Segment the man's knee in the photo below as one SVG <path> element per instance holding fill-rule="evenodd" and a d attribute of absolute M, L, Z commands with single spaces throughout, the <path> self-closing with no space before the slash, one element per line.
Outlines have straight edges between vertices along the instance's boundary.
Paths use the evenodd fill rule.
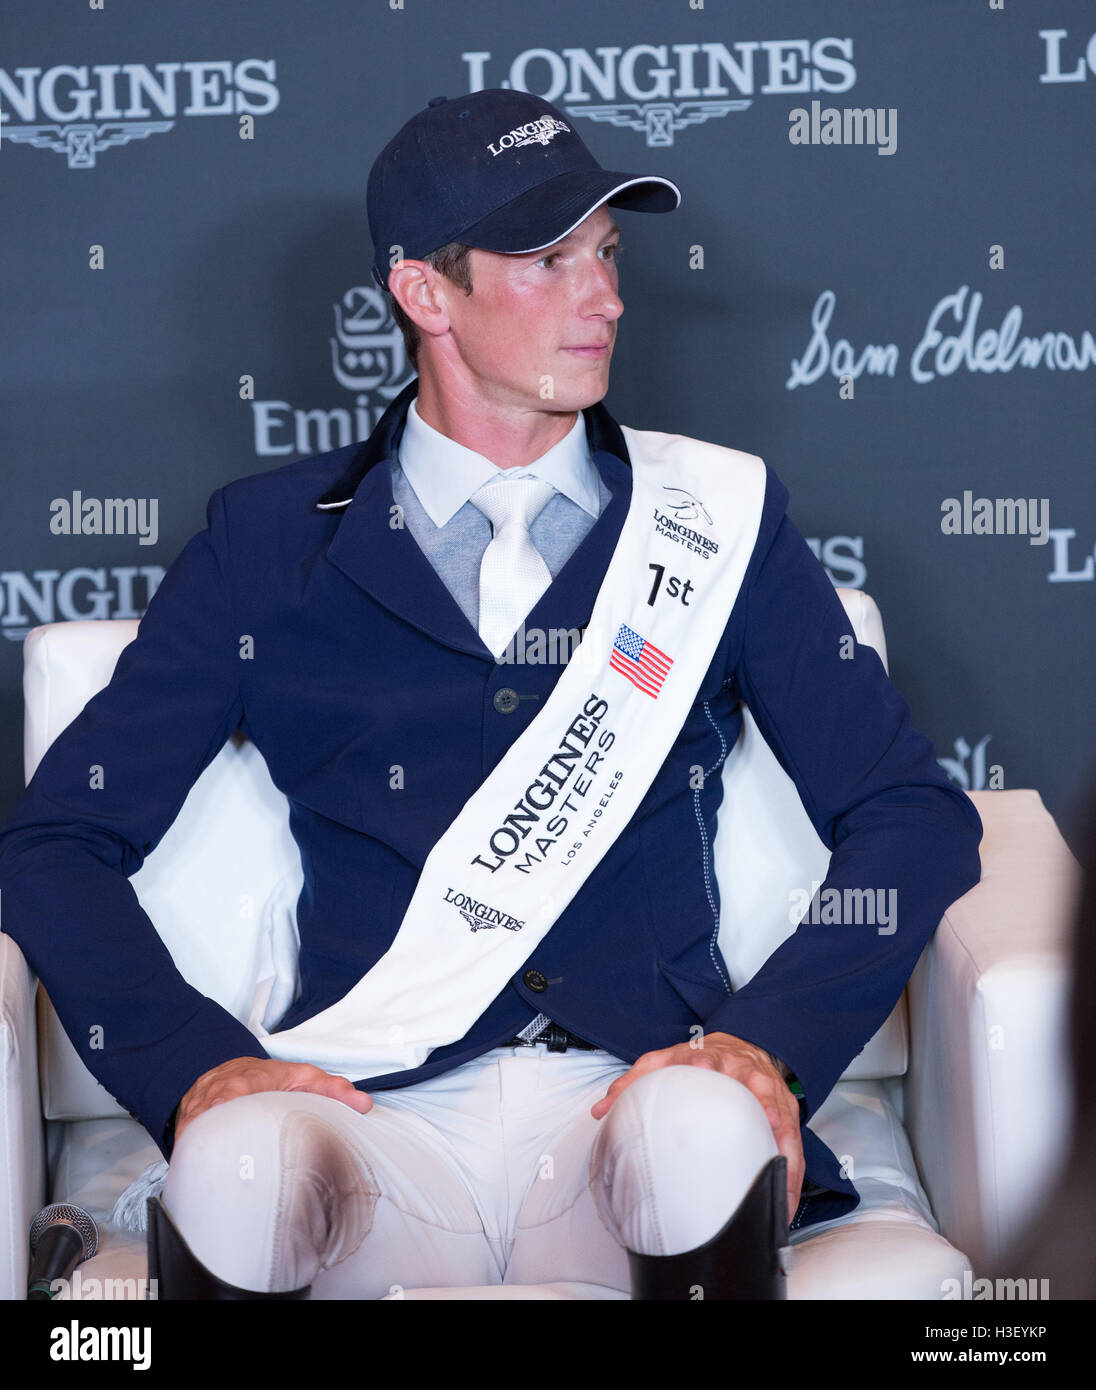
<path fill-rule="evenodd" d="M 239 1096 L 211 1106 L 190 1122 L 175 1143 L 168 1172 L 177 1178 L 190 1169 L 200 1170 L 205 1181 L 215 1183 L 232 1179 L 253 1180 L 259 1170 L 268 1169 L 279 1152 L 285 1130 L 292 1114 L 315 1112 L 309 1099 L 326 1099 L 295 1092 L 266 1091 Z"/>
<path fill-rule="evenodd" d="M 617 1238 L 630 1249 L 651 1253 L 677 1253 L 707 1241 L 731 1216 L 766 1163 L 779 1151 L 761 1102 L 742 1083 L 714 1069 L 686 1064 L 660 1068 L 641 1076 L 624 1089 L 611 1106 L 591 1156 L 591 1182 L 600 1217 Z"/>
<path fill-rule="evenodd" d="M 657 1069 L 634 1080 L 616 1100 L 605 1118 L 611 1121 L 616 1111 L 616 1124 L 645 1132 L 673 1153 L 700 1155 L 708 1150 L 725 1155 L 730 1149 L 739 1154 L 756 1153 L 759 1165 L 777 1151 L 772 1131 L 761 1102 L 744 1084 L 717 1070 L 696 1065 L 680 1064 Z"/>
<path fill-rule="evenodd" d="M 352 1253 L 367 1233 L 378 1194 L 366 1163 L 341 1128 L 346 1116 L 356 1113 L 330 1098 L 304 1092 L 257 1092 L 220 1103 L 203 1112 L 186 1127 L 173 1152 L 163 1193 L 163 1202 L 196 1256 L 223 1278 L 247 1288 L 265 1287 L 271 1278 L 293 1288 L 312 1279 L 316 1261 L 332 1264 Z M 277 1267 L 285 1263 L 293 1268 L 287 1273 Z"/>

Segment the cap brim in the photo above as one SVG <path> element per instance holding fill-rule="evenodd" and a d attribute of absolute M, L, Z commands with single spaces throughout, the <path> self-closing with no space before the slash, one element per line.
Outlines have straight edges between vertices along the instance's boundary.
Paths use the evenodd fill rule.
<path fill-rule="evenodd" d="M 522 254 L 546 248 L 567 235 L 600 206 L 607 203 L 627 210 L 656 213 L 674 211 L 681 203 L 680 189 L 671 180 L 658 176 L 638 176 L 598 169 L 567 172 L 548 180 L 516 198 L 452 238 L 480 249 L 511 254 Z M 536 228 L 540 239 L 529 245 L 530 227 Z"/>

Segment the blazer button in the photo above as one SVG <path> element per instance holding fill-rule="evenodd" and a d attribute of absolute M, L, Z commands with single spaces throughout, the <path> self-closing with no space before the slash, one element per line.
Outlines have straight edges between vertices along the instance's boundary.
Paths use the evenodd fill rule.
<path fill-rule="evenodd" d="M 493 698 L 493 705 L 497 712 L 507 714 L 514 712 L 519 707 L 519 696 L 513 688 L 503 687 L 496 692 Z"/>
<path fill-rule="evenodd" d="M 547 978 L 538 970 L 532 969 L 524 972 L 522 979 L 526 987 L 536 992 L 543 992 L 547 989 L 548 983 Z"/>

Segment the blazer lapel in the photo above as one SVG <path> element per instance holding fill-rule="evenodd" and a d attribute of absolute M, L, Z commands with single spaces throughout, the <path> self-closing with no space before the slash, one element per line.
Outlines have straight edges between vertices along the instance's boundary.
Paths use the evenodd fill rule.
<path fill-rule="evenodd" d="M 342 519 L 326 551 L 327 559 L 385 608 L 446 646 L 494 664 L 494 659 L 407 528 L 390 526 L 393 502 L 389 461 L 396 457 L 408 406 L 419 385 L 416 377 L 390 404 L 370 436 L 355 453 L 344 475 L 313 504 L 318 510 L 343 510 Z M 584 412 L 593 461 L 612 496 L 600 516 L 526 618 L 526 628 L 581 628 L 588 620 L 597 593 L 618 540 L 631 498 L 631 470 L 623 435 L 600 401 Z"/>

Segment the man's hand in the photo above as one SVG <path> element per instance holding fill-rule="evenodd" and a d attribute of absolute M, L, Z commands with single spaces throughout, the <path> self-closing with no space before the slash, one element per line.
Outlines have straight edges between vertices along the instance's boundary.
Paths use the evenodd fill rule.
<path fill-rule="evenodd" d="M 787 1160 L 788 1222 L 793 1219 L 799 1203 L 805 1165 L 801 1139 L 798 1100 L 787 1085 L 775 1059 L 764 1049 L 726 1033 L 714 1032 L 703 1036 L 699 1046 L 689 1042 L 642 1054 L 631 1067 L 611 1084 L 604 1098 L 591 1108 L 591 1115 L 597 1119 L 602 1118 L 620 1093 L 638 1077 L 661 1067 L 682 1064 L 698 1065 L 723 1072 L 746 1086 L 763 1106 L 779 1151 Z"/>
<path fill-rule="evenodd" d="M 184 1094 L 176 1113 L 175 1134 L 176 1142 L 188 1123 L 213 1106 L 236 1097 L 263 1091 L 305 1091 L 325 1095 L 345 1103 L 364 1115 L 373 1107 L 373 1100 L 365 1093 L 357 1090 L 348 1079 L 330 1074 L 315 1066 L 262 1058 L 243 1057 L 231 1059 L 203 1073 Z"/>

